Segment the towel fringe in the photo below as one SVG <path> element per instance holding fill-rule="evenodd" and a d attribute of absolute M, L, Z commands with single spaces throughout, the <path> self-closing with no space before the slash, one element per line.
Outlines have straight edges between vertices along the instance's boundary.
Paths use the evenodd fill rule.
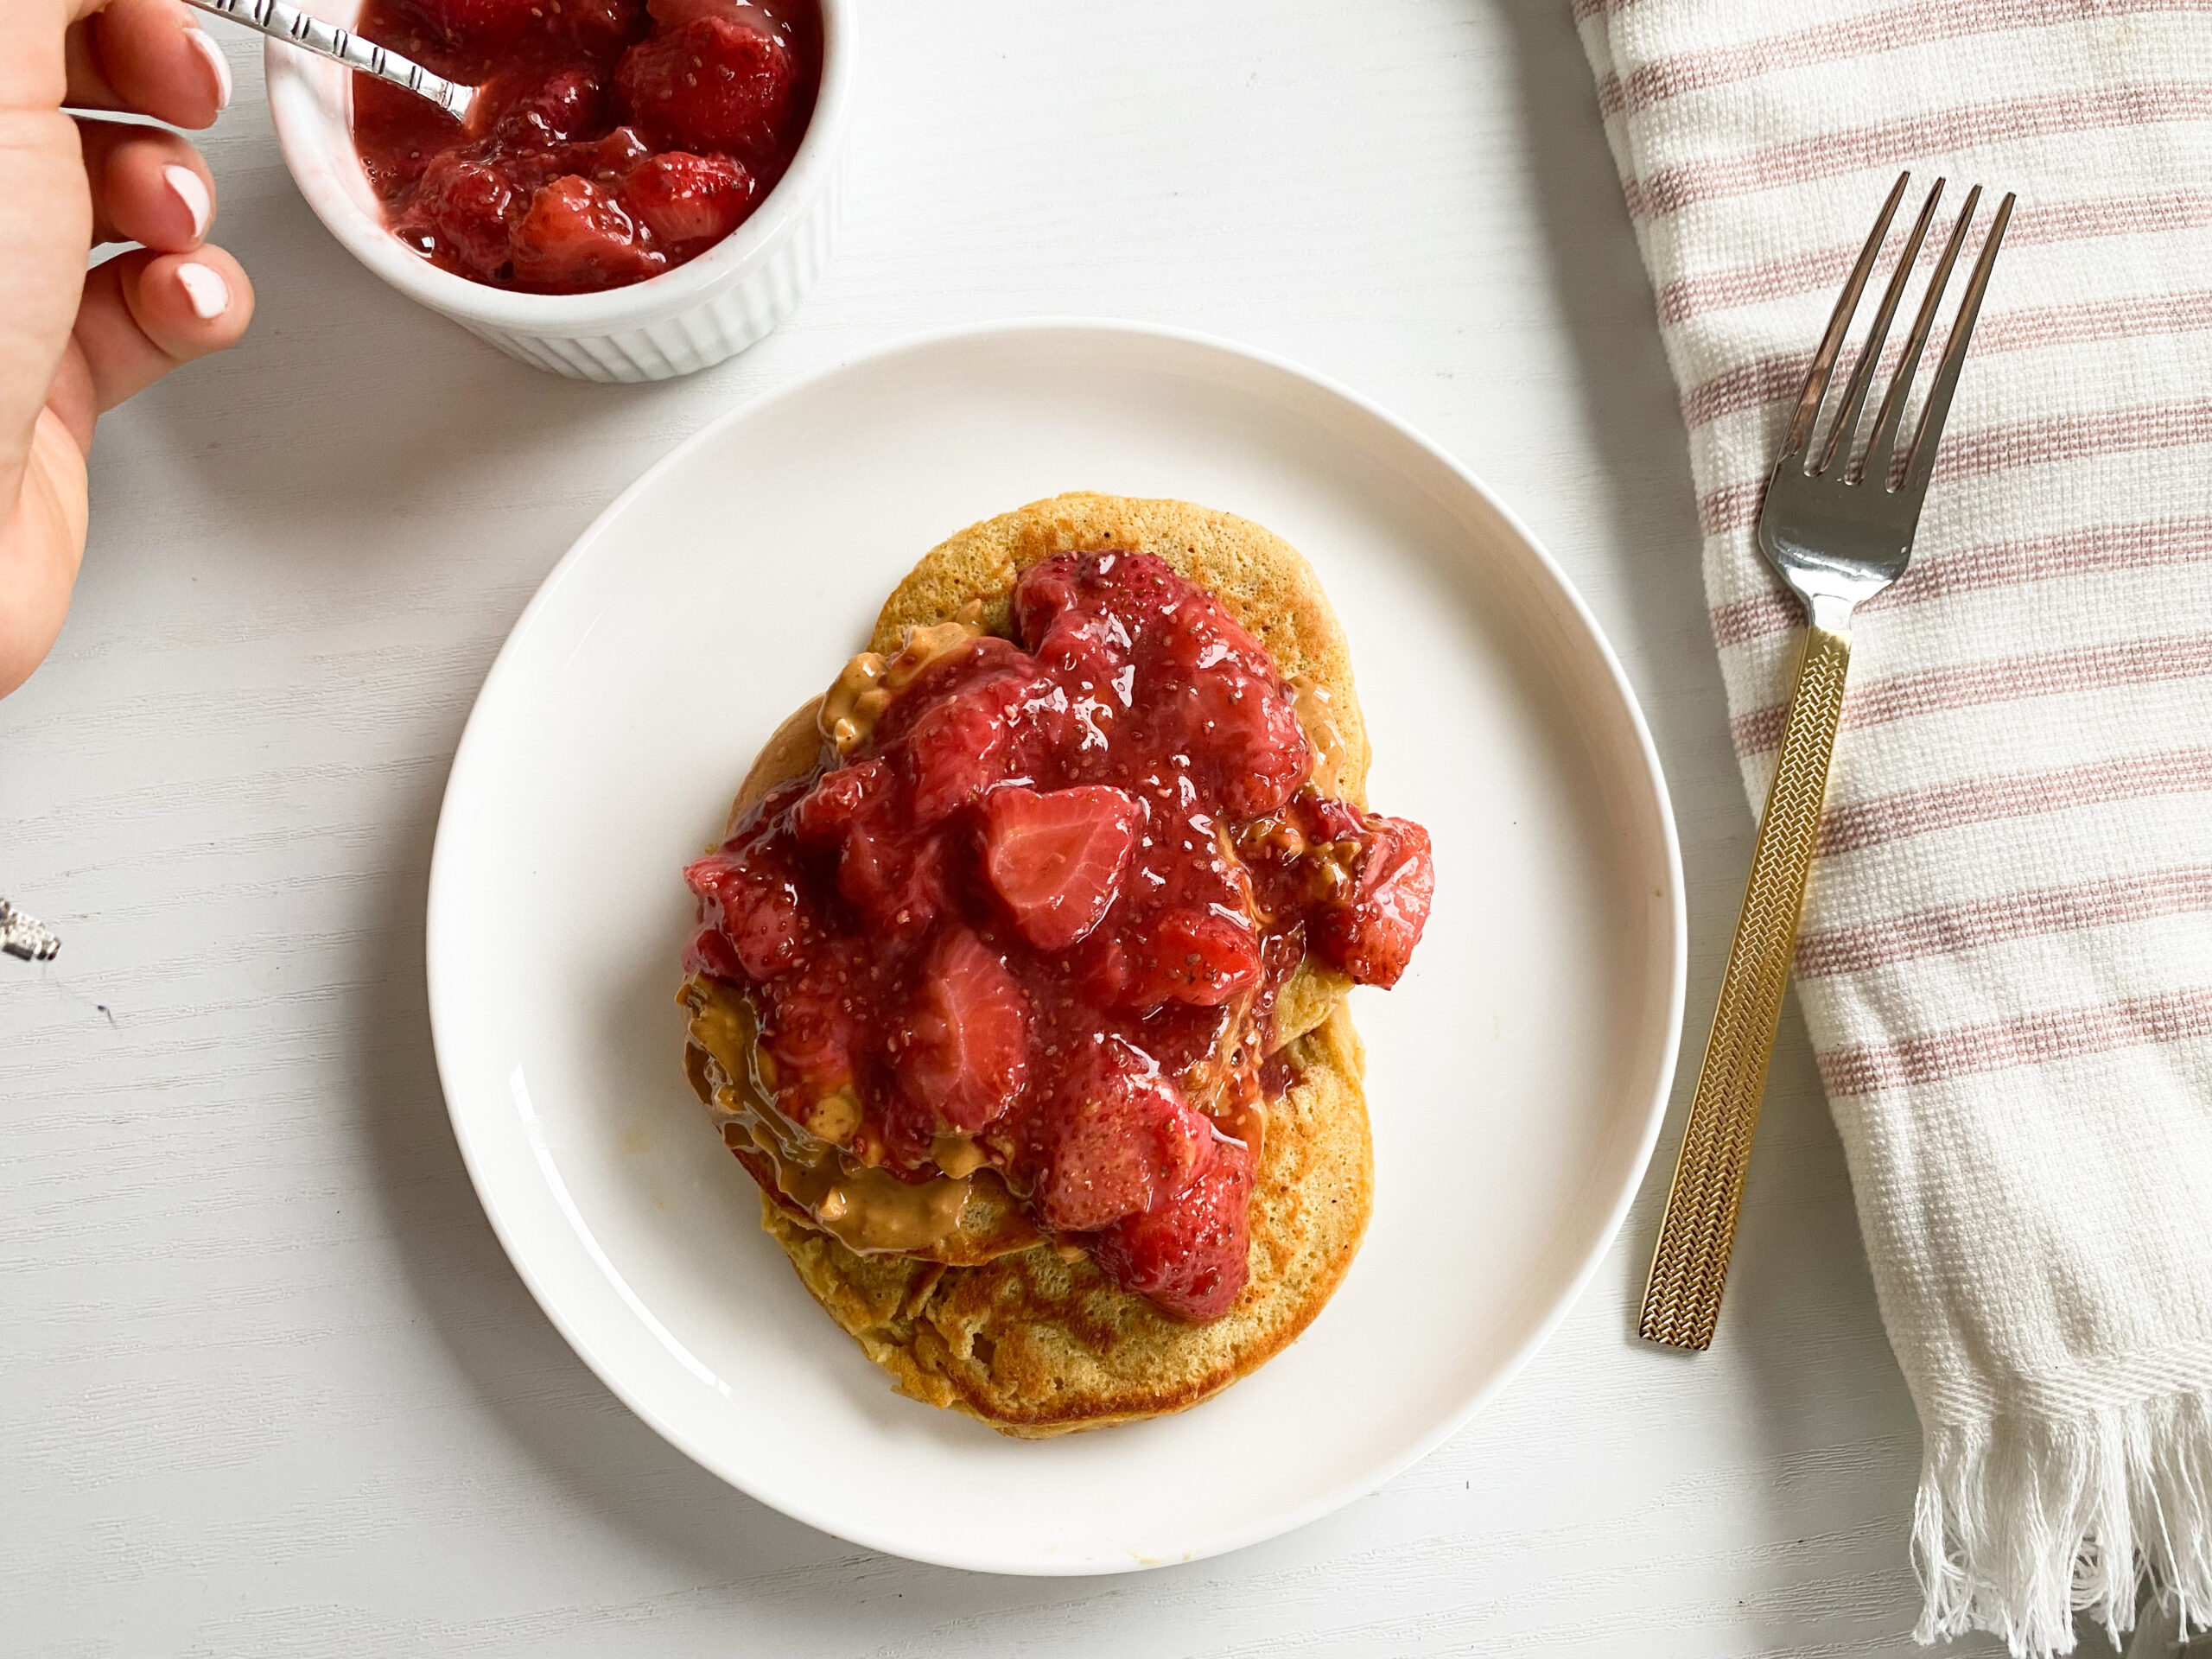
<path fill-rule="evenodd" d="M 1930 1430 L 1916 1504 L 1911 1555 L 1927 1599 L 1916 1637 L 1924 1644 L 1978 1629 L 1999 1635 L 2018 1659 L 2072 1652 L 2075 1615 L 2085 1612 L 2118 1639 L 2133 1624 L 2145 1582 L 2179 1618 L 2183 1635 L 2212 1626 L 2212 1395 L 2191 1390 L 2152 1396 L 2063 1418 L 2010 1417 Z"/>

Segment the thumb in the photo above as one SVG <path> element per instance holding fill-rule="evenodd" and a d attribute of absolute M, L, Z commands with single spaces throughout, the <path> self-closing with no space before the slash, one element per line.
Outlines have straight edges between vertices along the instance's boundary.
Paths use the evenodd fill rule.
<path fill-rule="evenodd" d="M 42 659 L 60 632 L 84 549 L 87 518 L 86 457 L 58 416 L 44 411 L 36 417 L 20 491 L 0 528 L 0 697 L 16 689 Z"/>
<path fill-rule="evenodd" d="M 105 0 L 9 0 L 0 6 L 0 108 L 58 107 L 65 96 L 67 83 L 67 40 L 68 26 L 98 9 Z"/>
<path fill-rule="evenodd" d="M 90 245 L 91 200 L 74 122 L 60 111 L 67 85 L 64 40 L 79 0 L 0 0 L 0 176 L 8 181 L 0 196 L 0 512 L 14 503 L 32 456 L 36 422 L 72 329 Z"/>

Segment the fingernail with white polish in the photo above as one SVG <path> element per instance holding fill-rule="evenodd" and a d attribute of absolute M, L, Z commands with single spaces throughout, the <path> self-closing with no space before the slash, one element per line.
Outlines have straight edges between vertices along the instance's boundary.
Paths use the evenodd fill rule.
<path fill-rule="evenodd" d="M 212 220 L 213 203 L 207 184 L 193 169 L 180 164 L 171 164 L 162 168 L 163 178 L 190 213 L 194 238 L 205 237 Z"/>
<path fill-rule="evenodd" d="M 218 111 L 227 109 L 232 100 L 233 87 L 232 73 L 225 54 L 214 41 L 204 31 L 194 26 L 188 26 L 187 33 L 194 46 L 200 51 L 209 62 L 217 78 L 218 86 Z"/>
<path fill-rule="evenodd" d="M 226 283 L 219 272 L 203 264 L 188 263 L 178 266 L 176 273 L 195 314 L 203 321 L 212 321 L 222 315 L 231 305 L 231 295 Z"/>

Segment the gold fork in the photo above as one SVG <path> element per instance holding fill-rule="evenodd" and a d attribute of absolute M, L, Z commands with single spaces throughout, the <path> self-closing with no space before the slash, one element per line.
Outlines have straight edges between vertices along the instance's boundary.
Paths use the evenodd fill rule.
<path fill-rule="evenodd" d="M 1815 450 L 1813 435 L 1845 338 L 1910 178 L 1900 175 L 1843 289 L 1816 353 L 1768 486 L 1757 531 L 1761 552 L 1806 607 L 1808 626 L 1745 893 L 1647 1286 L 1638 1331 L 1648 1340 L 1696 1351 L 1710 1346 L 1723 1294 L 1753 1138 L 1798 928 L 1842 703 L 1853 609 L 1904 575 L 1944 423 L 1978 312 L 2015 200 L 2003 198 L 1976 260 L 1898 479 L 1897 441 L 1912 380 L 1982 192 L 1973 187 L 1938 260 L 1863 456 L 1854 457 L 1860 419 L 1891 321 L 1914 269 L 1945 184 L 1940 177 L 1925 200 L 1873 319 L 1824 442 Z"/>

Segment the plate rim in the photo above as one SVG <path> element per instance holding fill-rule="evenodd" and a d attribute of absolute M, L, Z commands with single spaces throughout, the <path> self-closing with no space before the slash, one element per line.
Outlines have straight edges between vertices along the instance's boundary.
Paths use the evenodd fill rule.
<path fill-rule="evenodd" d="M 1397 415 L 1353 388 L 1282 355 L 1205 332 L 1132 319 L 1071 315 L 988 320 L 910 334 L 841 356 L 721 411 L 655 460 L 594 518 L 543 577 L 506 634 L 473 700 L 442 791 L 425 902 L 424 965 L 428 1011 L 441 1093 L 473 1190 L 511 1265 L 560 1337 L 624 1406 L 692 1462 L 752 1499 L 828 1535 L 926 1565 L 1013 1577 L 1101 1576 L 1212 1559 L 1297 1530 L 1379 1489 L 1456 1434 L 1515 1379 L 1579 1303 L 1614 1244 L 1647 1175 L 1666 1116 L 1681 1052 L 1688 980 L 1687 895 L 1678 830 L 1663 769 L 1639 701 L 1606 634 L 1573 582 L 1521 517 L 1455 455 Z M 1131 338 L 1237 359 L 1296 378 L 1352 407 L 1446 467 L 1510 529 L 1554 590 L 1595 653 L 1629 725 L 1660 831 L 1669 946 L 1664 1038 L 1632 1160 L 1563 1293 L 1494 1373 L 1427 1433 L 1362 1472 L 1288 1510 L 1274 1512 L 1171 1558 L 1008 1559 L 954 1548 L 930 1548 L 831 1516 L 792 1494 L 759 1491 L 638 1395 L 569 1317 L 513 1236 L 456 1100 L 445 1042 L 440 1040 L 442 896 L 450 884 L 449 826 L 456 795 L 474 769 L 476 751 L 490 742 L 484 722 L 487 698 L 519 656 L 521 644 L 611 524 L 687 460 L 727 431 L 845 375 L 979 340 L 1054 334 Z"/>

